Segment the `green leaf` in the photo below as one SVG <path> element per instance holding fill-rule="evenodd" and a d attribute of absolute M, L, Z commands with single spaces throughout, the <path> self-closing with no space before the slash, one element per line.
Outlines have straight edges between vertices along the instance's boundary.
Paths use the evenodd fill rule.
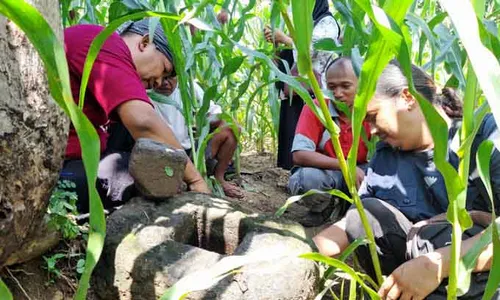
<path fill-rule="evenodd" d="M 186 23 L 188 23 L 199 29 L 206 31 L 213 31 L 213 30 L 212 26 L 209 25 L 203 21 L 198 18 L 192 18 Z"/>
<path fill-rule="evenodd" d="M 292 0 L 293 23 L 295 24 L 295 31 L 294 42 L 297 53 L 297 65 L 299 74 L 306 75 L 312 68 L 310 49 L 313 29 L 313 23 L 312 14 L 315 1 L 313 0 Z"/>
<path fill-rule="evenodd" d="M 13 300 L 13 297 L 10 291 L 0 277 L 0 299 L 11 300 Z"/>
<path fill-rule="evenodd" d="M 338 259 L 343 262 L 344 262 L 359 246 L 366 245 L 370 242 L 365 238 L 359 238 L 357 239 L 351 243 L 349 245 L 341 254 Z M 321 280 L 321 285 L 325 285 L 324 284 L 327 280 L 331 278 L 331 277 L 337 269 L 336 267 L 332 266 L 330 266 L 324 273 L 323 277 Z M 324 291 L 321 291 L 315 299 L 319 300 L 322 298 L 318 296 L 323 295 L 327 292 L 330 287 L 331 286 L 325 286 L 323 290 Z"/>
<path fill-rule="evenodd" d="M 138 0 L 121 0 L 119 1 L 115 1 L 110 5 L 109 10 L 109 22 L 112 22 L 117 19 L 123 16 L 132 12 L 147 10 L 154 10 L 147 2 Z"/>
<path fill-rule="evenodd" d="M 207 269 L 189 274 L 185 276 L 178 281 L 165 292 L 160 299 L 163 300 L 171 300 L 184 299 L 190 292 L 207 289 L 214 285 L 219 281 L 229 275 L 239 272 L 238 269 L 247 264 L 283 259 L 290 256 L 258 252 L 250 255 L 241 256 L 237 255 L 228 256 L 223 258 L 214 265 Z"/>
<path fill-rule="evenodd" d="M 164 170 L 166 175 L 169 177 L 172 177 L 174 173 L 173 169 L 171 167 L 167 166 L 165 166 Z"/>
<path fill-rule="evenodd" d="M 297 195 L 289 197 L 285 203 L 275 214 L 276 217 L 279 217 L 283 215 L 290 205 L 304 198 L 305 197 L 316 194 L 327 194 L 338 197 L 350 203 L 352 203 L 352 199 L 346 195 L 346 194 L 339 190 L 335 190 L 335 189 L 329 191 L 325 191 L 314 189 L 312 189 L 301 195 Z"/>
<path fill-rule="evenodd" d="M 476 156 L 476 161 L 479 175 L 486 189 L 491 204 L 492 214 L 492 219 L 496 220 L 495 209 L 496 209 L 494 201 L 490 176 L 490 166 L 491 156 L 495 146 L 492 140 L 486 140 L 481 143 L 478 149 Z M 492 226 L 491 238 L 493 245 L 493 259 L 488 280 L 484 294 L 482 299 L 491 299 L 500 285 L 500 273 L 492 270 L 498 270 L 500 267 L 500 241 L 498 229 L 496 226 Z"/>
<path fill-rule="evenodd" d="M 163 28 L 173 54 L 173 58 L 178 81 L 178 87 L 180 91 L 182 100 L 183 114 L 186 124 L 191 142 L 192 146 L 195 144 L 192 126 L 193 126 L 193 108 L 198 104 L 198 100 L 195 98 L 194 85 L 192 77 L 189 70 L 186 70 L 186 48 L 191 47 L 191 45 L 187 37 L 187 33 L 184 26 L 179 26 L 175 20 L 170 18 L 162 18 L 161 21 Z M 197 160 L 194 161 L 195 167 L 199 170 L 205 170 L 204 156 L 201 163 Z M 192 151 L 193 157 L 199 157 L 196 147 L 193 146 Z M 208 1 L 204 1 L 200 6 L 207 5 Z M 201 126 L 203 124 L 197 124 Z"/>
<path fill-rule="evenodd" d="M 315 50 L 332 51 L 342 51 L 343 47 L 338 45 L 337 44 L 333 39 L 329 38 L 324 38 L 317 41 L 313 44 L 313 46 Z"/>
<path fill-rule="evenodd" d="M 244 62 L 245 58 L 244 56 L 239 56 L 231 59 L 225 64 L 223 69 L 222 72 L 222 77 L 228 76 L 234 73 L 239 69 L 243 62 Z"/>
<path fill-rule="evenodd" d="M 258 51 L 253 50 L 233 41 L 229 39 L 222 33 L 222 37 L 229 41 L 233 43 L 245 54 L 253 57 L 265 63 L 274 73 L 279 80 L 287 84 L 294 89 L 294 90 L 301 98 L 312 110 L 318 118 L 324 125 L 325 119 L 323 115 L 316 105 L 313 101 L 310 95 L 304 87 L 292 76 L 290 76 L 280 71 L 269 57 L 262 53 Z"/>
<path fill-rule="evenodd" d="M 493 251 L 493 257 L 488 280 L 482 299 L 485 300 L 492 299 L 494 295 L 497 291 L 500 285 L 500 272 L 496 271 L 500 268 L 500 240 L 498 228 L 493 227 L 492 233 Z"/>
<path fill-rule="evenodd" d="M 197 16 L 199 16 L 208 4 L 212 2 L 212 0 L 203 0 L 202 2 L 197 5 L 195 9 L 192 9 L 185 13 L 183 17 L 178 24 L 179 25 L 181 25 L 187 23 L 191 20 Z M 176 28 L 173 28 L 175 29 L 171 31 L 175 31 Z"/>
<path fill-rule="evenodd" d="M 148 90 L 147 93 L 150 99 L 153 101 L 164 104 L 170 105 L 174 107 L 179 111 L 182 113 L 182 107 L 176 102 L 168 97 L 163 95 L 159 93 L 157 93 L 153 90 Z"/>
<path fill-rule="evenodd" d="M 212 101 L 216 99 L 217 97 L 218 85 L 214 85 L 212 86 L 206 90 L 204 94 L 203 103 L 209 103 L 212 99 Z"/>
<path fill-rule="evenodd" d="M 422 57 L 425 44 L 425 37 L 429 43 L 431 50 L 431 56 L 432 74 L 434 74 L 435 67 L 436 63 L 435 58 L 435 54 L 437 47 L 437 40 L 434 35 L 427 23 L 426 24 L 425 20 L 410 12 L 407 16 L 407 20 L 419 26 L 424 34 L 420 39 L 419 48 L 419 52 L 420 62 Z"/>
<path fill-rule="evenodd" d="M 83 259 L 79 259 L 77 263 L 76 269 L 77 273 L 82 274 L 85 268 L 85 260 Z"/>
<path fill-rule="evenodd" d="M 472 131 L 466 139 L 462 141 L 461 145 L 457 151 L 457 153 L 459 157 L 464 157 L 466 154 L 466 149 L 469 149 L 469 156 L 470 154 L 470 147 L 471 147 L 477 133 L 480 128 L 483 121 L 485 117 L 490 111 L 488 104 L 485 102 L 476 110 L 473 122 L 474 126 Z"/>
<path fill-rule="evenodd" d="M 343 262 L 339 260 L 316 253 L 307 253 L 309 254 L 304 254 L 299 257 L 303 258 L 324 263 L 330 266 L 333 266 L 341 270 L 350 276 L 351 280 L 357 282 L 368 294 L 372 299 L 380 299 L 376 291 L 375 291 L 365 284 L 365 283 L 357 274 L 353 269 Z"/>
<path fill-rule="evenodd" d="M 356 289 L 356 281 L 351 279 L 349 285 L 349 300 L 356 300 L 357 296 Z"/>
<path fill-rule="evenodd" d="M 475 72 L 480 85 L 488 101 L 497 124 L 500 124 L 500 96 L 500 85 L 497 84 L 500 82 L 500 64 L 494 55 L 482 43 L 480 38 L 477 17 L 474 12 L 471 2 L 466 0 L 440 0 L 441 5 L 447 12 L 457 32 L 466 51 L 473 68 Z"/>

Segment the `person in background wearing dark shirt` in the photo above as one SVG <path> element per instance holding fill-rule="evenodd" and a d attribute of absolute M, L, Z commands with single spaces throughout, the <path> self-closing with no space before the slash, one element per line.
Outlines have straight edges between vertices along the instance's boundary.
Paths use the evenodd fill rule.
<path fill-rule="evenodd" d="M 375 95 L 368 104 L 366 120 L 371 123 L 372 133 L 380 137 L 375 155 L 370 161 L 368 171 L 359 191 L 369 224 L 373 231 L 383 274 L 389 275 L 380 288 L 379 295 L 384 299 L 446 299 L 446 286 L 449 273 L 451 226 L 445 219 L 449 202 L 443 177 L 434 164 L 433 157 L 434 142 L 422 111 L 417 101 L 408 89 L 408 83 L 397 62 L 393 61 L 385 69 L 378 80 Z M 466 202 L 466 208 L 470 211 L 474 225 L 464 233 L 461 254 L 465 254 L 478 240 L 491 222 L 491 209 L 500 212 L 500 133 L 492 115 L 488 114 L 484 119 L 473 142 L 471 149 L 471 158 L 476 157 L 478 147 L 484 140 L 490 140 L 496 145 L 491 155 L 490 170 L 494 207 L 492 207 L 484 185 L 478 175 L 475 159 L 471 159 Z M 448 87 L 438 92 L 433 80 L 420 68 L 412 66 L 412 76 L 416 90 L 427 100 L 432 103 L 448 125 L 450 138 L 447 159 L 452 166 L 458 168 L 459 130 L 460 120 L 454 119 L 462 113 L 453 113 L 450 118 L 446 113 L 460 106 L 455 94 Z M 313 239 L 320 252 L 329 256 L 337 256 L 354 240 L 366 236 L 357 210 L 351 206 L 345 218 L 322 231 Z M 472 275 L 470 289 L 463 299 L 481 299 L 492 263 L 493 249 L 491 243 L 480 253 Z M 361 266 L 374 278 L 374 272 L 367 244 L 356 249 Z M 499 292 L 493 299 L 500 299 Z"/>
<path fill-rule="evenodd" d="M 135 195 L 133 180 L 128 171 L 129 152 L 114 152 L 115 147 L 107 147 L 110 137 L 106 129 L 110 122 L 117 122 L 123 125 L 134 139 L 147 138 L 181 149 L 183 148 L 176 139 L 170 128 L 157 114 L 146 93 L 146 89 L 160 86 L 163 79 L 175 75 L 172 55 L 161 26 L 157 26 L 152 40 L 149 35 L 149 20 L 145 19 L 137 22 L 131 22 L 121 29 L 121 34 L 114 33 L 107 39 L 95 61 L 90 77 L 84 102 L 83 111 L 97 130 L 101 144 L 101 160 L 99 166 L 97 188 L 105 207 L 113 207 L 121 204 Z M 77 25 L 64 30 L 65 49 L 69 68 L 72 92 L 75 102 L 79 103 L 79 92 L 84 63 L 90 46 L 93 40 L 104 28 L 97 25 Z M 69 133 L 65 160 L 60 180 L 72 180 L 77 186 L 76 190 L 79 199 L 77 205 L 80 213 L 88 212 L 88 194 L 85 174 L 82 162 L 80 144 L 75 131 L 72 126 Z M 185 171 L 184 180 L 191 191 L 210 193 L 207 185 L 192 163 L 188 161 Z"/>
<path fill-rule="evenodd" d="M 280 109 L 280 117 L 278 137 L 278 143 L 277 166 L 289 170 L 293 167 L 291 149 L 298 120 L 305 102 L 295 93 L 290 94 L 289 90 L 283 82 L 276 83 L 281 102 Z M 328 0 L 316 0 L 312 14 L 314 28 L 312 33 L 311 56 L 314 71 L 319 74 L 318 82 L 325 87 L 325 77 L 326 67 L 332 59 L 333 52 L 316 50 L 312 45 L 316 42 L 324 38 L 329 38 L 338 42 L 341 33 L 341 29 L 338 23 L 333 16 L 329 8 Z M 290 70 L 291 75 L 297 76 L 296 65 L 297 53 L 293 46 L 293 39 L 278 29 L 272 29 L 268 25 L 264 29 L 264 36 L 268 42 L 274 42 L 276 46 L 283 45 L 290 48 L 281 50 L 277 55 L 276 63 L 281 72 L 288 73 L 286 69 Z M 311 89 L 310 93 L 314 97 Z"/>

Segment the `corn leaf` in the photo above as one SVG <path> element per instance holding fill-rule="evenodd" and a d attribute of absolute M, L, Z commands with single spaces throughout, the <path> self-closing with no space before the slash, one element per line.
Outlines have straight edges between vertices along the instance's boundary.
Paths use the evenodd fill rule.
<path fill-rule="evenodd" d="M 110 23 L 119 18 L 123 16 L 132 12 L 141 11 L 152 11 L 153 7 L 146 1 L 136 0 L 124 0 L 120 1 L 115 1 L 110 5 L 109 10 L 109 21 Z"/>
<path fill-rule="evenodd" d="M 178 87 L 180 91 L 183 105 L 183 115 L 186 121 L 192 145 L 194 145 L 194 138 L 192 128 L 193 121 L 192 110 L 193 106 L 198 104 L 194 90 L 194 84 L 191 76 L 189 72 L 185 67 L 186 64 L 185 47 L 190 46 L 182 40 L 187 34 L 185 28 L 182 26 L 177 28 L 177 22 L 171 18 L 162 18 L 161 23 L 173 54 L 173 58 L 178 82 Z M 200 160 L 195 160 L 195 165 L 198 170 L 205 170 L 204 156 L 200 163 L 196 163 Z M 198 157 L 197 149 L 193 146 L 193 156 Z M 200 6 L 208 4 L 203 2 Z M 197 13 L 202 9 L 196 9 Z"/>
<path fill-rule="evenodd" d="M 295 47 L 297 51 L 297 65 L 299 74 L 306 75 L 312 68 L 310 48 L 313 29 L 313 23 L 312 14 L 315 1 L 311 0 L 292 0 L 293 23 L 295 24 L 295 35 L 294 37 Z"/>
<path fill-rule="evenodd" d="M 341 254 L 338 259 L 343 262 L 360 246 L 365 245 L 366 245 L 370 242 L 367 239 L 363 238 L 359 238 L 357 239 L 351 243 L 349 245 Z M 336 270 L 336 268 L 332 266 L 331 265 L 324 273 L 322 280 L 321 281 L 323 285 L 327 279 L 328 280 L 331 276 Z M 324 293 L 327 289 L 325 288 Z"/>
<path fill-rule="evenodd" d="M 311 97 L 305 88 L 292 76 L 286 74 L 280 71 L 269 57 L 262 53 L 258 51 L 253 50 L 242 45 L 234 42 L 237 48 L 238 48 L 245 54 L 253 57 L 261 61 L 271 69 L 279 80 L 287 84 L 294 89 L 294 90 L 304 101 L 312 110 L 321 122 L 324 124 L 325 120 L 324 116 L 313 101 Z"/>
<path fill-rule="evenodd" d="M 172 300 L 183 299 L 190 293 L 194 291 L 198 291 L 210 288 L 223 278 L 232 274 L 237 273 L 242 266 L 254 263 L 259 263 L 287 258 L 290 258 L 290 256 L 266 253 L 261 251 L 248 255 L 241 256 L 239 255 L 234 255 L 225 257 L 208 269 L 189 274 L 178 281 L 165 292 L 160 299 L 163 300 Z"/>
<path fill-rule="evenodd" d="M 500 266 L 500 236 L 499 232 L 497 228 L 493 227 L 492 233 L 493 253 L 492 263 L 487 284 L 482 299 L 485 300 L 492 299 L 494 295 L 498 290 L 500 286 L 500 272 L 494 270 L 498 270 Z"/>
<path fill-rule="evenodd" d="M 495 146 L 491 140 L 484 140 L 479 147 L 476 156 L 477 167 L 481 179 L 485 187 L 491 203 L 492 213 L 492 219 L 496 220 L 495 207 L 490 176 L 490 167 L 491 155 Z M 500 285 L 500 273 L 492 270 L 498 270 L 500 267 L 500 241 L 498 229 L 497 227 L 493 226 L 491 232 L 491 238 L 493 245 L 493 259 L 488 280 L 484 294 L 482 299 L 491 299 Z"/>
<path fill-rule="evenodd" d="M 431 50 L 431 61 L 430 63 L 432 67 L 432 73 L 434 78 L 436 59 L 435 54 L 437 47 L 437 40 L 434 35 L 427 23 L 424 20 L 413 13 L 409 13 L 407 16 L 407 20 L 421 28 L 423 34 L 420 39 L 419 44 L 419 51 L 418 55 L 420 63 L 420 65 L 422 61 L 425 43 L 426 38 L 429 43 Z"/>
<path fill-rule="evenodd" d="M 244 62 L 245 58 L 244 56 L 238 56 L 229 60 L 225 65 L 222 71 L 222 77 L 228 76 L 236 72 Z"/>
<path fill-rule="evenodd" d="M 297 195 L 289 197 L 283 206 L 279 208 L 277 212 L 275 214 L 276 217 L 282 216 L 286 210 L 287 210 L 290 205 L 304 198 L 305 197 L 316 194 L 321 194 L 335 196 L 340 198 L 350 203 L 352 203 L 352 199 L 346 195 L 346 194 L 339 190 L 335 190 L 335 189 L 329 191 L 325 191 L 314 189 L 312 189 L 301 195 Z"/>
<path fill-rule="evenodd" d="M 356 300 L 357 298 L 356 285 L 356 281 L 354 280 L 350 280 L 349 285 L 349 300 Z"/>
<path fill-rule="evenodd" d="M 500 82 L 500 64 L 493 54 L 483 44 L 480 37 L 477 19 L 472 4 L 466 0 L 440 0 L 441 5 L 447 12 L 457 32 L 466 51 L 472 66 L 476 74 L 479 83 L 489 103 L 497 124 L 500 124 L 500 96 L 500 85 L 497 83 Z"/>
<path fill-rule="evenodd" d="M 13 300 L 13 297 L 11 293 L 8 288 L 2 280 L 0 277 L 0 299 L 11 300 Z"/>
<path fill-rule="evenodd" d="M 330 266 L 333 266 L 341 270 L 350 276 L 351 280 L 357 282 L 368 294 L 372 299 L 381 299 L 378 295 L 373 289 L 366 285 L 366 284 L 357 274 L 354 270 L 345 263 L 339 260 L 316 253 L 308 253 L 300 256 L 302 258 L 324 263 Z"/>
<path fill-rule="evenodd" d="M 356 2 L 366 13 L 374 24 L 377 29 L 372 35 L 368 52 L 362 67 L 358 87 L 358 92 L 355 98 L 352 121 L 353 131 L 353 143 L 348 157 L 349 169 L 354 170 L 356 166 L 358 149 L 359 149 L 359 139 L 363 127 L 362 122 L 365 117 L 368 103 L 374 94 L 378 78 L 388 63 L 399 49 L 402 37 L 394 31 L 380 24 L 378 20 L 383 19 L 382 16 L 376 17 L 372 7 L 368 0 L 356 0 Z M 387 1 L 385 10 L 389 16 L 398 18 L 388 22 L 388 16 L 385 16 L 385 23 L 392 27 L 396 27 L 403 22 L 405 13 L 401 13 L 408 9 L 412 1 L 404 0 L 406 1 Z M 353 182 L 355 174 L 351 174 Z"/>

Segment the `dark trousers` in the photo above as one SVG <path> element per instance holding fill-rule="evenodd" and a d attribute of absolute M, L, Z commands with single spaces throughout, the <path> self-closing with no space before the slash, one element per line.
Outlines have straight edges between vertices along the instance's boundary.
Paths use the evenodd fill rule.
<path fill-rule="evenodd" d="M 291 151 L 295 134 L 296 127 L 304 104 L 304 102 L 299 96 L 294 96 L 291 101 L 287 99 L 281 101 L 280 112 L 280 116 L 278 138 L 278 149 L 277 166 L 289 170 L 293 167 L 292 155 Z"/>
<path fill-rule="evenodd" d="M 107 144 L 107 148 L 99 163 L 96 187 L 105 208 L 110 208 L 121 205 L 138 194 L 134 184 L 134 180 L 128 171 L 130 153 L 135 143 L 132 137 L 124 126 L 120 123 L 113 123 L 110 128 L 110 136 Z M 76 192 L 78 197 L 77 206 L 78 212 L 82 214 L 89 212 L 89 202 L 87 181 L 82 159 L 75 159 L 73 160 L 65 160 L 60 176 L 59 180 L 68 180 L 74 182 L 76 186 Z"/>
<path fill-rule="evenodd" d="M 420 231 L 407 242 L 407 237 L 414 224 L 394 207 L 384 201 L 374 198 L 365 198 L 363 203 L 369 224 L 373 231 L 383 275 L 390 275 L 395 269 L 406 261 L 414 257 L 428 253 L 445 246 L 451 241 L 451 224 L 444 222 L 428 225 L 425 230 Z M 352 206 L 346 214 L 346 232 L 350 242 L 366 235 L 356 208 Z M 472 273 L 471 285 L 468 293 L 458 299 L 481 299 L 490 272 Z M 356 251 L 360 263 L 363 268 L 371 277 L 376 278 L 368 246 L 359 246 Z M 448 283 L 445 279 L 437 290 L 427 297 L 427 299 L 446 299 L 446 287 Z M 466 231 L 462 238 L 466 239 L 482 231 L 485 227 L 475 224 L 472 228 Z M 493 299 L 500 299 L 500 294 L 498 290 Z"/>

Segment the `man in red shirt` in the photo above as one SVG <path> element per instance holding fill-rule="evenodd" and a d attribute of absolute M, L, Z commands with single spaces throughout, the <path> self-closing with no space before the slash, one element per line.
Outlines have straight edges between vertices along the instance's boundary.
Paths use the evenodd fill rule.
<path fill-rule="evenodd" d="M 121 34 L 115 33 L 108 38 L 101 50 L 92 69 L 84 102 L 83 111 L 97 130 L 101 143 L 101 161 L 99 165 L 97 188 L 106 207 L 119 205 L 134 195 L 133 180 L 128 172 L 128 161 L 130 153 L 115 151 L 115 147 L 107 149 L 109 136 L 106 128 L 112 121 L 122 124 L 134 139 L 148 138 L 182 149 L 168 125 L 157 115 L 144 89 L 159 87 L 164 77 L 175 76 L 172 55 L 161 26 L 157 26 L 152 41 L 149 36 L 149 19 L 136 22 L 131 22 L 122 29 Z M 78 104 L 80 84 L 85 60 L 90 46 L 94 38 L 104 29 L 100 25 L 78 25 L 66 29 L 64 33 L 65 49 L 69 68 L 72 92 L 74 99 Z M 75 130 L 71 127 L 68 139 L 65 162 L 60 178 L 74 181 L 77 186 L 79 212 L 88 212 L 88 194 L 84 170 L 81 158 L 81 148 Z M 190 190 L 209 193 L 208 187 L 192 163 L 188 161 L 184 179 Z"/>
<path fill-rule="evenodd" d="M 294 195 L 302 194 L 312 189 L 325 190 L 338 189 L 348 194 L 348 190 L 342 175 L 338 161 L 332 145 L 330 134 L 308 106 L 304 106 L 299 119 L 292 148 L 294 166 L 288 185 L 290 192 Z M 346 104 L 350 109 L 353 105 L 357 87 L 357 78 L 354 72 L 350 58 L 340 58 L 335 60 L 326 69 L 326 80 L 328 89 L 332 91 L 335 99 Z M 332 203 L 330 195 L 316 194 L 302 199 L 298 204 L 307 208 L 302 210 L 303 214 L 298 221 L 307 226 L 315 226 L 320 225 L 328 219 L 333 211 L 339 214 L 343 214 L 347 206 L 340 203 Z M 337 110 L 333 102 L 327 100 L 331 117 L 340 128 L 339 139 L 344 156 L 347 157 L 353 141 L 350 120 L 345 114 Z M 358 165 L 356 172 L 356 184 L 359 186 L 363 180 L 365 172 L 364 168 L 367 161 L 368 148 L 361 140 L 357 159 Z M 365 121 L 364 128 L 369 138 L 369 125 Z"/>

